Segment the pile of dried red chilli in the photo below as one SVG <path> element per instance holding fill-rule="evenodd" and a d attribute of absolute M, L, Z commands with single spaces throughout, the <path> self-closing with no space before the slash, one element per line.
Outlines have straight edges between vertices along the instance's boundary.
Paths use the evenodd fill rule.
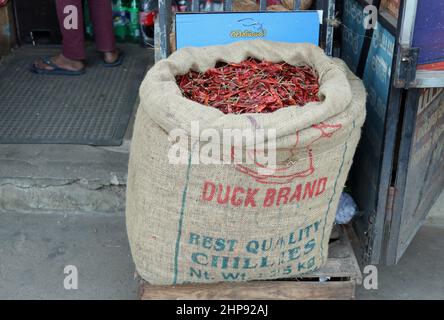
<path fill-rule="evenodd" d="M 177 76 L 176 81 L 185 97 L 202 104 L 216 108 L 225 113 L 268 113 L 289 106 L 302 106 L 309 102 L 319 101 L 318 95 L 319 87 L 318 78 L 313 69 L 308 66 L 293 66 L 284 62 L 276 63 L 250 58 L 240 63 L 229 63 L 210 69 L 203 73 L 190 70 L 187 74 Z"/>

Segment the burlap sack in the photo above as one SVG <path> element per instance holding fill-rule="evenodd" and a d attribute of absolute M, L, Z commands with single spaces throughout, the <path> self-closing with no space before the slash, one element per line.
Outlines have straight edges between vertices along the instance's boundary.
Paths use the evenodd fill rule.
<path fill-rule="evenodd" d="M 277 12 L 286 11 L 291 11 L 282 5 L 277 4 L 275 5 L 271 5 L 267 7 L 267 11 L 279 11 Z"/>
<path fill-rule="evenodd" d="M 309 10 L 313 2 L 313 0 L 302 0 L 300 6 L 300 10 Z M 294 9 L 294 0 L 281 0 L 281 2 L 287 9 L 292 10 Z"/>
<path fill-rule="evenodd" d="M 232 11 L 235 12 L 251 12 L 258 11 L 259 9 L 259 4 L 254 0 L 234 0 L 232 3 Z"/>
<path fill-rule="evenodd" d="M 255 40 L 238 42 L 230 45 L 182 49 L 156 64 L 148 73 L 140 89 L 140 102 L 134 130 L 129 166 L 126 220 L 132 254 L 139 274 L 152 284 L 176 284 L 190 282 L 238 281 L 292 277 L 315 270 L 326 262 L 329 238 L 339 198 L 349 170 L 365 116 L 365 90 L 360 80 L 347 71 L 343 64 L 327 57 L 320 48 L 307 44 L 291 44 Z M 185 73 L 191 69 L 203 71 L 214 66 L 217 61 L 239 62 L 250 57 L 276 62 L 285 61 L 294 65 L 307 64 L 316 69 L 320 79 L 320 94 L 322 102 L 310 103 L 302 107 L 287 107 L 269 114 L 226 115 L 214 108 L 204 106 L 184 98 L 176 84 L 174 76 Z M 220 131 L 224 128 L 274 128 L 277 133 L 277 153 L 278 167 L 273 175 L 260 173 L 256 165 L 216 165 L 192 164 L 190 160 L 185 164 L 170 165 L 167 155 L 173 142 L 169 141 L 168 132 L 181 127 L 190 137 L 190 122 L 198 120 L 201 129 L 212 128 Z M 189 141 L 199 140 L 198 136 Z"/>

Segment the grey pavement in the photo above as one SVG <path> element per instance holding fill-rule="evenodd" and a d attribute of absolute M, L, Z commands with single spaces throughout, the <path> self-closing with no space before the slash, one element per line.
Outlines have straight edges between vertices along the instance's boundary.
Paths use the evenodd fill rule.
<path fill-rule="evenodd" d="M 379 278 L 378 282 L 379 286 L 378 290 L 366 290 L 362 287 L 358 288 L 356 295 L 358 299 L 444 299 L 444 191 L 443 191 L 429 212 L 427 219 L 423 227 L 418 232 L 398 264 L 394 266 L 378 266 Z"/>
<path fill-rule="evenodd" d="M 357 299 L 444 299 L 444 227 L 435 227 L 426 225 L 421 228 L 404 255 L 396 266 L 378 266 L 378 290 L 366 290 L 363 286 L 358 287 L 356 294 Z"/>
<path fill-rule="evenodd" d="M 52 214 L 0 214 L 0 299 L 136 299 L 137 282 L 134 278 L 134 267 L 131 257 L 126 234 L 124 218 L 117 216 L 108 216 L 74 215 L 64 216 Z M 64 268 L 69 265 L 76 266 L 78 273 L 78 290 L 64 290 Z"/>

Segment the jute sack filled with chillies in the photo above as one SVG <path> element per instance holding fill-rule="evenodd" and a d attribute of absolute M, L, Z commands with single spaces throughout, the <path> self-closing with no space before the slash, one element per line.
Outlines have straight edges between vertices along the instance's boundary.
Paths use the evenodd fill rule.
<path fill-rule="evenodd" d="M 339 198 L 349 170 L 365 116 L 366 93 L 361 81 L 349 71 L 340 60 L 333 60 L 326 56 L 321 49 L 309 44 L 291 44 L 254 40 L 219 46 L 181 49 L 158 63 L 149 71 L 140 88 L 140 104 L 137 114 L 130 154 L 126 214 L 128 234 L 132 253 L 138 273 L 151 284 L 176 284 L 194 282 L 242 281 L 257 279 L 288 278 L 311 272 L 325 264 L 328 252 L 328 242 Z M 236 64 L 252 58 L 277 63 L 285 62 L 294 66 L 309 66 L 316 72 L 320 86 L 317 100 L 301 106 L 289 106 L 266 113 L 225 113 L 215 107 L 201 104 L 184 97 L 176 80 L 191 71 L 204 72 L 213 68 L 222 61 Z M 210 145 L 225 148 L 227 140 L 208 139 L 208 133 L 223 135 L 224 129 L 239 129 L 257 132 L 261 129 L 275 131 L 276 139 L 269 135 L 266 142 L 275 141 L 275 145 L 264 142 L 261 146 L 245 141 L 241 148 L 231 148 L 231 162 L 209 164 L 199 157 L 201 151 Z M 275 150 L 276 167 L 268 167 L 256 159 L 249 162 L 258 153 L 268 154 Z M 187 152 L 180 162 L 174 160 L 185 148 Z M 234 162 L 234 155 L 241 153 L 242 162 Z M 177 149 L 178 141 L 186 141 Z M 221 151 L 221 158 L 227 155 Z"/>

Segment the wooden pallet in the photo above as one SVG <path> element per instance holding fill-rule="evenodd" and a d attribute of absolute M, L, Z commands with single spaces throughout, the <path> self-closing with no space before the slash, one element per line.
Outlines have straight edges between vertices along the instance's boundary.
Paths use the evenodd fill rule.
<path fill-rule="evenodd" d="M 198 300 L 202 299 L 217 300 L 222 299 L 226 300 L 261 299 L 355 299 L 355 285 L 361 282 L 362 278 L 358 263 L 352 248 L 346 227 L 338 227 L 332 232 L 329 248 L 329 257 L 325 266 L 317 271 L 296 279 L 289 279 L 262 281 L 238 282 L 229 282 L 210 284 L 191 284 L 171 286 L 153 286 L 141 279 L 139 287 L 139 298 L 143 300 L 155 300 L 159 299 L 172 300 Z"/>

